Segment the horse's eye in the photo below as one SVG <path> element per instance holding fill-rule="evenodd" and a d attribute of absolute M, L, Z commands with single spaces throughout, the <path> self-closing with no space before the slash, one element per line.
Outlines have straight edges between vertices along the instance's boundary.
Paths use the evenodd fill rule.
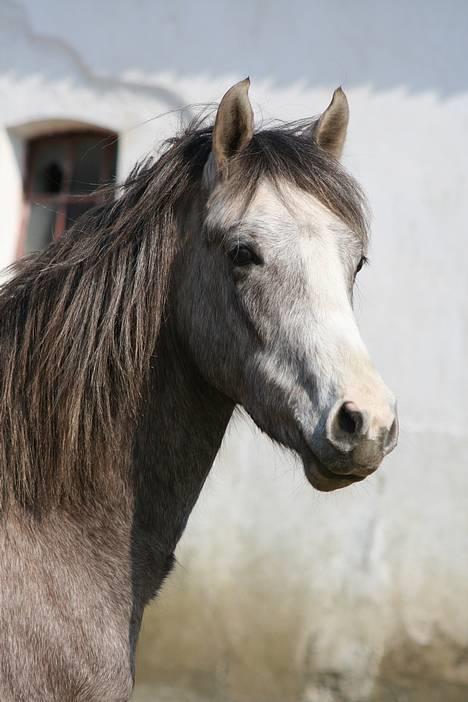
<path fill-rule="evenodd" d="M 248 247 L 244 245 L 240 245 L 235 247 L 229 251 L 228 255 L 233 265 L 241 267 L 242 266 L 246 266 L 250 264 L 254 264 L 259 263 L 259 259 L 257 255 Z"/>
<path fill-rule="evenodd" d="M 356 273 L 354 274 L 357 274 L 367 262 L 367 258 L 366 256 L 362 256 L 361 259 L 360 259 L 356 269 Z"/>

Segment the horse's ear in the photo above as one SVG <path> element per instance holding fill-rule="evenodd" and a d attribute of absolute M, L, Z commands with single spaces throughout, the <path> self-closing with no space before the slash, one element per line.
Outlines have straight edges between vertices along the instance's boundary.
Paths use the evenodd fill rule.
<path fill-rule="evenodd" d="M 334 92 L 332 99 L 329 105 L 312 127 L 312 136 L 320 147 L 337 160 L 341 157 L 342 152 L 346 136 L 349 117 L 349 111 L 348 102 L 345 94 L 340 86 Z"/>
<path fill-rule="evenodd" d="M 253 112 L 248 95 L 251 80 L 247 77 L 230 88 L 220 102 L 216 117 L 213 133 L 212 151 L 218 173 L 224 177 L 227 173 L 229 160 L 246 147 L 252 138 L 254 119 Z"/>

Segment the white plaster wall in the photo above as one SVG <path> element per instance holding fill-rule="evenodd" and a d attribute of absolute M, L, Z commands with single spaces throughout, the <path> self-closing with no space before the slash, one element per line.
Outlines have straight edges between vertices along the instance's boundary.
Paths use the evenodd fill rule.
<path fill-rule="evenodd" d="M 181 564 L 145 622 L 140 660 L 140 678 L 202 689 L 203 699 L 321 702 L 368 699 L 375 680 L 410 676 L 468 684 L 468 352 L 467 198 L 468 180 L 468 5 L 461 0 L 401 2 L 276 1 L 200 2 L 62 2 L 58 0 L 0 0 L 0 265 L 13 257 L 19 212 L 22 124 L 55 118 L 91 122 L 120 132 L 119 173 L 123 177 L 133 162 L 171 132 L 179 116 L 153 117 L 188 104 L 217 100 L 231 83 L 250 73 L 252 99 L 259 118 L 295 118 L 317 113 L 326 105 L 335 86 L 343 83 L 351 104 L 351 122 L 345 162 L 363 184 L 373 209 L 372 266 L 361 273 L 356 304 L 362 331 L 378 367 L 400 399 L 401 445 L 375 477 L 342 493 L 324 496 L 314 493 L 292 461 L 240 418 L 232 427 L 177 553 Z"/>

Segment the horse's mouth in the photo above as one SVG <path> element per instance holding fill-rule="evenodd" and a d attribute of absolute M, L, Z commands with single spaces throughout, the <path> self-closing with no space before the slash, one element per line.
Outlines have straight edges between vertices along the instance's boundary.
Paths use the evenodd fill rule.
<path fill-rule="evenodd" d="M 343 488 L 355 483 L 363 480 L 366 476 L 356 475 L 352 473 L 344 474 L 335 472 L 326 467 L 317 457 L 315 454 L 308 450 L 306 454 L 302 456 L 305 474 L 312 486 L 318 490 L 326 492 Z"/>

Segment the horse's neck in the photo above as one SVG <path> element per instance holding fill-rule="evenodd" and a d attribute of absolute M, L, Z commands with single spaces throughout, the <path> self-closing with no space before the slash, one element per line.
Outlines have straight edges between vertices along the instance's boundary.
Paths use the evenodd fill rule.
<path fill-rule="evenodd" d="M 138 429 L 134 458 L 135 478 L 135 508 L 133 521 L 132 546 L 134 565 L 133 581 L 142 584 L 141 597 L 145 600 L 155 592 L 170 565 L 172 553 L 182 533 L 217 453 L 234 407 L 233 403 L 205 382 L 176 342 L 170 331 L 163 329 L 152 369 L 148 401 Z M 162 575 L 159 569 L 165 563 Z"/>
<path fill-rule="evenodd" d="M 173 551 L 216 455 L 233 408 L 233 404 L 206 384 L 164 332 L 151 373 L 150 391 L 137 432 L 131 477 L 114 490 L 109 482 L 109 493 L 103 502 L 52 510 L 39 520 L 19 507 L 11 510 L 0 524 L 0 590 L 9 607 L 0 607 L 0 630 L 12 631 L 5 654 L 7 667 L 17 659 L 17 650 L 26 650 L 31 637 L 28 626 L 34 629 L 35 646 L 40 652 L 46 651 L 59 672 L 68 671 L 62 678 L 53 678 L 60 699 L 72 699 L 65 681 L 74 684 L 74 677 L 67 674 L 73 669 L 75 657 L 97 661 L 95 673 L 89 675 L 89 686 L 97 692 L 92 699 L 104 699 L 99 691 L 112 679 L 116 692 L 112 699 L 126 699 L 134 667 L 134 652 L 144 607 L 157 591 L 173 562 Z M 28 689 L 28 679 L 41 680 L 45 674 L 42 659 L 31 656 L 24 671 L 18 667 L 18 685 Z M 50 606 L 30 610 L 34 602 L 47 602 Z M 73 626 L 64 629 L 64 622 L 76 622 Z"/>

